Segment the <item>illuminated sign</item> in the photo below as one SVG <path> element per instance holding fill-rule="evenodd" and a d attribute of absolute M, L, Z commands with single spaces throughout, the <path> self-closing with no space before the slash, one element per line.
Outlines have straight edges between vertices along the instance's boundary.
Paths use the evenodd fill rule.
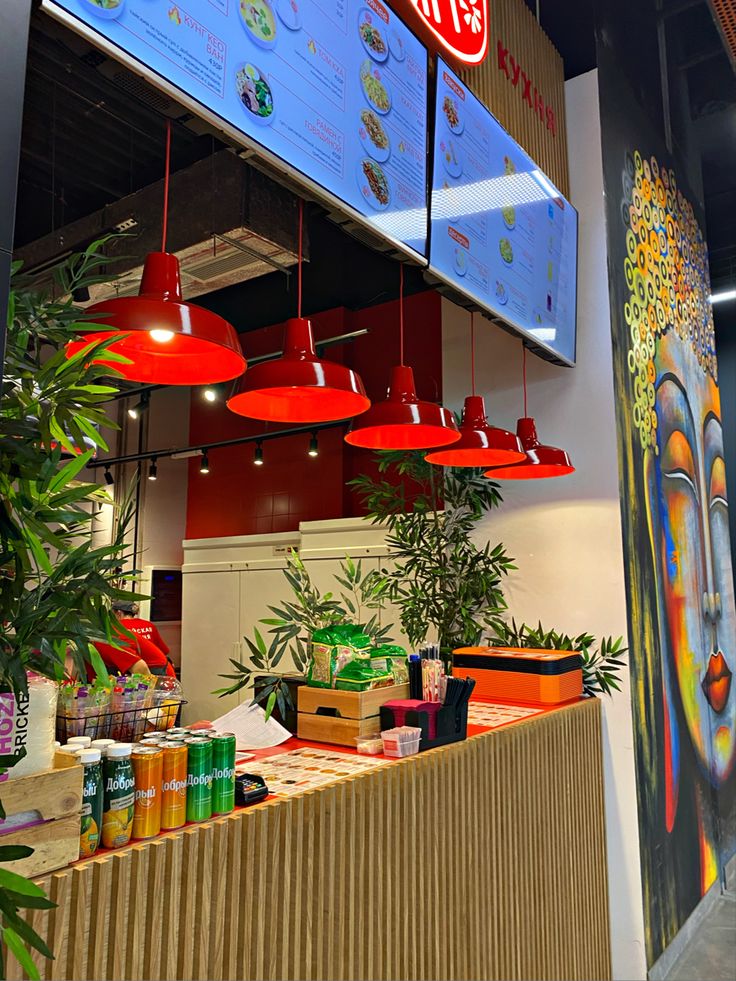
<path fill-rule="evenodd" d="M 555 138 L 557 134 L 556 118 L 553 107 L 547 104 L 535 85 L 531 76 L 526 73 L 514 55 L 500 39 L 497 42 L 497 66 L 499 70 L 513 87 L 517 89 L 522 99 L 551 133 Z"/>
<path fill-rule="evenodd" d="M 488 0 L 409 0 L 423 25 L 428 29 L 440 48 L 455 61 L 469 65 L 477 65 L 485 59 L 488 49 Z"/>

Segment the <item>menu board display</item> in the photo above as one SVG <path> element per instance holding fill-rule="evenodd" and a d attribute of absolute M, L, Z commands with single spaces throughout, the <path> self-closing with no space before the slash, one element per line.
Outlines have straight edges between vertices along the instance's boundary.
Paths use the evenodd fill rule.
<path fill-rule="evenodd" d="M 74 17 L 61 17 L 74 28 L 82 22 L 133 59 L 155 84 L 171 85 L 352 208 L 380 232 L 424 255 L 426 250 L 427 50 L 389 8 L 378 0 L 181 0 L 45 0 L 46 9 L 62 8 Z"/>
<path fill-rule="evenodd" d="M 577 213 L 487 109 L 440 59 L 437 74 L 434 172 L 431 205 L 430 269 L 440 278 L 529 337 L 554 359 L 572 365 L 575 360 L 576 320 Z"/>

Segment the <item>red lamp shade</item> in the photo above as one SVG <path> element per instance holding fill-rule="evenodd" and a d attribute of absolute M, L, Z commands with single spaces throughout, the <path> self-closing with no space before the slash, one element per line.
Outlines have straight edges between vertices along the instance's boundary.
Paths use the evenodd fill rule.
<path fill-rule="evenodd" d="M 121 337 L 108 349 L 129 358 L 130 365 L 109 362 L 125 379 L 147 383 L 173 385 L 211 384 L 232 379 L 243 373 L 246 363 L 235 329 L 224 319 L 204 308 L 183 301 L 178 258 L 170 252 L 156 252 L 146 256 L 139 296 L 114 298 L 89 306 L 85 315 L 88 321 L 100 323 L 100 332 L 86 333 L 84 339 L 67 344 L 67 357 L 71 356 L 93 341 L 107 340 L 113 332 Z M 101 352 L 98 360 L 105 364 L 105 352 Z"/>
<path fill-rule="evenodd" d="M 517 420 L 517 433 L 527 457 L 522 462 L 494 468 L 486 472 L 484 476 L 494 479 L 532 479 L 557 477 L 566 475 L 575 471 L 566 450 L 542 444 L 538 440 L 534 419 L 528 417 Z"/>
<path fill-rule="evenodd" d="M 486 418 L 484 399 L 479 395 L 466 396 L 460 428 L 460 440 L 446 449 L 435 450 L 424 458 L 430 463 L 455 467 L 484 467 L 516 463 L 525 459 L 525 454 L 520 441 L 516 435 L 504 429 L 490 426 Z"/>
<path fill-rule="evenodd" d="M 460 436 L 453 414 L 445 408 L 434 403 L 419 400 L 416 394 L 412 368 L 401 365 L 393 368 L 387 399 L 375 405 L 352 426 L 345 439 L 349 444 L 364 448 L 380 450 L 416 450 L 448 445 L 459 440 Z"/>
<path fill-rule="evenodd" d="M 318 358 L 315 350 L 311 324 L 307 318 L 288 319 L 285 330 L 284 351 L 280 358 L 254 365 L 243 378 L 236 393 L 228 400 L 227 406 L 235 413 L 259 420 L 288 423 L 318 423 L 346 419 L 366 411 L 371 406 L 359 375 L 345 366 Z"/>

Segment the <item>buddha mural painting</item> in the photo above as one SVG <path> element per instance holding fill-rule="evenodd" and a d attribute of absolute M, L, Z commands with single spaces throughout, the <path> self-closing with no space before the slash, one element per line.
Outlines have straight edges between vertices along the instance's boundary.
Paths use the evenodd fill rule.
<path fill-rule="evenodd" d="M 620 391 L 619 422 L 625 433 L 621 460 L 627 547 L 633 711 L 637 750 L 643 885 L 649 916 L 649 964 L 658 955 L 734 851 L 736 732 L 736 623 L 720 405 L 706 246 L 691 205 L 677 188 L 674 172 L 637 153 L 627 156 L 623 174 L 622 215 L 626 237 L 624 321 L 629 350 Z"/>

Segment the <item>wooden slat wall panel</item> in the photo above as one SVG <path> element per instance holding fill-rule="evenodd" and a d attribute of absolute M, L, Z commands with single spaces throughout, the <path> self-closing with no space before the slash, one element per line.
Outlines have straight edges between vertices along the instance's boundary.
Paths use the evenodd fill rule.
<path fill-rule="evenodd" d="M 54 911 L 33 911 L 32 922 L 57 953 L 54 963 L 37 959 L 43 978 L 151 978 L 376 979 L 610 978 L 610 960 L 603 793 L 600 703 L 590 700 L 291 799 L 270 803 L 77 865 L 39 880 L 59 906 Z M 19 966 L 10 958 L 8 978 L 22 978 Z"/>
<path fill-rule="evenodd" d="M 566 134 L 564 90 L 564 71 L 562 59 L 523 0 L 489 0 L 489 54 L 481 65 L 467 68 L 460 73 L 464 81 L 491 110 L 505 128 L 553 181 L 563 194 L 569 198 L 569 177 Z M 532 81 L 532 100 L 535 85 L 545 103 L 553 108 L 556 120 L 556 134 L 552 133 L 522 97 L 523 86 L 520 78 L 516 88 L 499 67 L 497 45 L 500 41 Z"/>

